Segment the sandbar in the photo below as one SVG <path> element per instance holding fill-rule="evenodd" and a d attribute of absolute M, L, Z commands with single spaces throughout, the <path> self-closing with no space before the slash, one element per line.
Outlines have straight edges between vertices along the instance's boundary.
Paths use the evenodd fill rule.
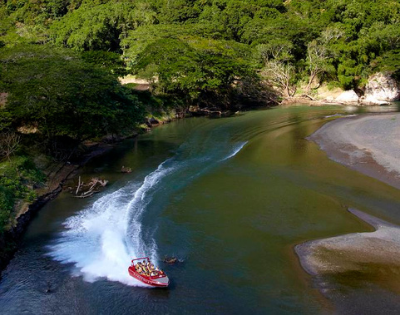
<path fill-rule="evenodd" d="M 326 124 L 309 137 L 308 139 L 318 144 L 320 148 L 326 152 L 329 158 L 333 160 L 374 178 L 400 189 L 400 113 L 387 113 L 383 114 L 365 115 L 337 119 Z"/>

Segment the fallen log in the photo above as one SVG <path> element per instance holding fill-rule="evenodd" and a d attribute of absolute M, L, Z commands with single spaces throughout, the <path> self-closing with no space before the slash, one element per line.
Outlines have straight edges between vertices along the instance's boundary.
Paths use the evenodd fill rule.
<path fill-rule="evenodd" d="M 83 184 L 85 183 L 81 182 L 81 178 L 79 176 L 79 180 L 77 188 L 74 197 L 79 198 L 86 198 L 90 197 L 94 194 L 100 192 L 100 189 L 104 187 L 108 184 L 108 180 L 102 180 L 98 178 L 92 178 L 90 182 L 87 184 Z M 88 187 L 88 189 L 80 194 L 78 196 L 79 191 L 83 188 L 81 187 Z"/>

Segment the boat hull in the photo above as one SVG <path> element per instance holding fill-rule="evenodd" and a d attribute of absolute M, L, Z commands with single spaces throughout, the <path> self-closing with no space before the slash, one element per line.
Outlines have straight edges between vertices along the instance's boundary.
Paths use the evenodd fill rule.
<path fill-rule="evenodd" d="M 129 274 L 136 279 L 146 284 L 154 287 L 158 287 L 163 288 L 168 287 L 169 283 L 169 279 L 165 274 L 164 276 L 152 277 L 140 274 L 131 266 L 128 269 Z"/>

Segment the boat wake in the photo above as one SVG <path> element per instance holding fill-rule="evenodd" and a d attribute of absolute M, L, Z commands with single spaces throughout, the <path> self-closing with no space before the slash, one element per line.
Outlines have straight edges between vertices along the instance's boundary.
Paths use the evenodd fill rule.
<path fill-rule="evenodd" d="M 201 154 L 197 156 L 191 152 L 189 153 L 191 158 L 187 159 L 187 149 L 179 150 L 176 155 L 162 163 L 141 181 L 131 183 L 115 192 L 102 196 L 90 206 L 64 222 L 65 231 L 61 233 L 57 241 L 49 246 L 49 254 L 52 258 L 65 264 L 70 263 L 74 265 L 74 274 L 90 282 L 103 278 L 134 286 L 145 285 L 129 276 L 127 270 L 133 257 L 149 256 L 153 262 L 158 260 L 156 242 L 154 236 L 155 226 L 147 226 L 156 223 L 156 219 L 147 224 L 142 224 L 148 211 L 152 217 L 157 217 L 153 211 L 160 212 L 171 195 L 219 163 L 235 156 L 244 146 L 246 142 L 240 144 L 220 146 L 209 154 Z"/>
<path fill-rule="evenodd" d="M 239 143 L 231 154 L 222 160 L 227 160 L 237 155 L 243 148 L 248 142 L 248 141 L 244 142 Z"/>

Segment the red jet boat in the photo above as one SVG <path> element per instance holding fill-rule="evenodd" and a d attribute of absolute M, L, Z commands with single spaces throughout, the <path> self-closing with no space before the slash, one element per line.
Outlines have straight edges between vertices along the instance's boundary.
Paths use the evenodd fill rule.
<path fill-rule="evenodd" d="M 142 258 L 137 258 L 132 260 L 132 264 L 128 269 L 129 274 L 136 279 L 148 285 L 155 287 L 168 287 L 169 283 L 169 279 L 163 271 L 155 269 L 149 272 L 143 272 L 143 266 L 145 265 L 149 266 L 152 265 L 148 257 L 144 257 Z M 142 261 L 145 263 L 138 262 Z"/>

